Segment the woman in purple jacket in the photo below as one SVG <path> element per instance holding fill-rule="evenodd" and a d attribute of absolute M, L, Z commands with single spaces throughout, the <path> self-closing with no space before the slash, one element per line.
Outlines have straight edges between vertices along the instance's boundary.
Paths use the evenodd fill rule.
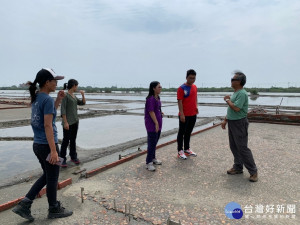
<path fill-rule="evenodd" d="M 150 171 L 155 171 L 155 168 L 153 164 L 157 165 L 161 165 L 163 163 L 162 162 L 156 159 L 156 146 L 158 142 L 161 133 L 162 125 L 162 120 L 163 114 L 161 111 L 161 104 L 159 95 L 161 92 L 162 87 L 158 81 L 154 81 L 150 83 L 149 92 L 149 93 L 146 99 L 145 110 L 145 125 L 147 132 L 147 138 L 148 148 L 146 162 L 146 168 Z"/>

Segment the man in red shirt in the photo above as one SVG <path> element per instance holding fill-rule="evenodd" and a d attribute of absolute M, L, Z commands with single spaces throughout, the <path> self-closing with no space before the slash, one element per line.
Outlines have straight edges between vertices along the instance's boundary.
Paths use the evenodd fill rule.
<path fill-rule="evenodd" d="M 177 91 L 177 96 L 179 111 L 179 129 L 177 137 L 178 153 L 178 158 L 183 159 L 187 159 L 186 155 L 187 156 L 197 156 L 197 154 L 190 149 L 190 137 L 195 124 L 198 112 L 197 93 L 197 88 L 194 84 L 196 77 L 196 71 L 191 69 L 187 71 L 186 78 L 186 82 L 179 87 Z M 184 149 L 183 147 L 184 144 Z"/>

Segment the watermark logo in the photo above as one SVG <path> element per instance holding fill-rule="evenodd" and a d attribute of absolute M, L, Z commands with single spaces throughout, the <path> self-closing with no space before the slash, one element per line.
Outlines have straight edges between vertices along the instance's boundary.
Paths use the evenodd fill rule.
<path fill-rule="evenodd" d="M 259 204 L 251 205 L 253 204 L 248 204 L 244 206 L 244 210 L 245 216 L 244 214 L 245 219 L 296 219 L 296 212 L 297 212 L 296 208 L 296 204 L 265 204 L 267 205 Z"/>
<path fill-rule="evenodd" d="M 243 216 L 243 212 L 241 207 L 238 203 L 234 202 L 232 202 L 228 203 L 225 207 L 225 213 L 228 218 L 233 219 L 241 219 Z"/>

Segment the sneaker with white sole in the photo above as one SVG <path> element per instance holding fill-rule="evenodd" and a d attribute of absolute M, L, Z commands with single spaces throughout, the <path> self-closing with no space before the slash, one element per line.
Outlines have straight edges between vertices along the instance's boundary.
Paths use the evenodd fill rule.
<path fill-rule="evenodd" d="M 190 149 L 186 149 L 188 150 L 184 150 L 185 155 L 187 156 L 191 156 L 195 157 L 198 155 Z"/>
<path fill-rule="evenodd" d="M 153 162 L 149 162 L 151 163 L 146 164 L 146 169 L 150 171 L 155 171 L 156 169 L 153 164 Z"/>
<path fill-rule="evenodd" d="M 183 160 L 187 159 L 187 158 L 183 150 L 180 150 L 178 153 L 178 158 L 183 159 Z"/>
<path fill-rule="evenodd" d="M 152 161 L 154 165 L 162 165 L 162 161 L 156 159 L 152 159 L 154 160 Z"/>

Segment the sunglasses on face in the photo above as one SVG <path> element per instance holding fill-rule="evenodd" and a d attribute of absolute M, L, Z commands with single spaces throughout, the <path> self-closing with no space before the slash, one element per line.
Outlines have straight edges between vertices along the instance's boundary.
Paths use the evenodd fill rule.
<path fill-rule="evenodd" d="M 239 79 L 233 78 L 232 77 L 231 82 L 236 81 L 241 81 Z"/>

